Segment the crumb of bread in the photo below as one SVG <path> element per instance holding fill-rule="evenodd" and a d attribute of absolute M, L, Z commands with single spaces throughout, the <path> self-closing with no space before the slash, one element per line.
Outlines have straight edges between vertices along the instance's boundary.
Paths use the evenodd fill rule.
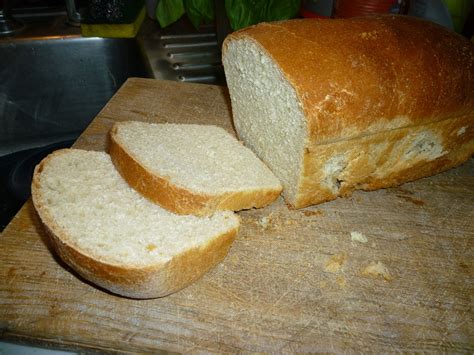
<path fill-rule="evenodd" d="M 260 226 L 264 229 L 266 229 L 268 228 L 271 221 L 271 220 L 270 216 L 263 216 L 258 222 Z"/>
<path fill-rule="evenodd" d="M 239 255 L 234 255 L 236 254 L 232 255 L 229 259 L 229 261 L 230 261 L 232 265 L 237 265 L 240 261 L 239 257 L 237 256 Z"/>
<path fill-rule="evenodd" d="M 299 221 L 292 219 L 289 219 L 285 220 L 285 225 L 289 226 L 298 225 L 299 225 Z"/>
<path fill-rule="evenodd" d="M 63 238 L 67 243 L 88 256 L 113 265 L 127 265 L 127 267 L 140 267 L 167 262 L 177 255 L 206 244 L 218 236 L 238 227 L 240 219 L 231 211 L 222 211 L 208 217 L 200 217 L 174 214 L 147 200 L 127 184 L 114 167 L 109 155 L 103 152 L 85 151 L 71 149 L 50 156 L 47 164 L 42 165 L 41 172 L 36 178 L 37 182 L 35 204 L 42 207 L 61 229 L 67 231 Z"/>
<path fill-rule="evenodd" d="M 262 161 L 248 148 L 221 127 L 210 125 L 184 124 L 164 124 L 129 121 L 123 122 L 116 126 L 115 138 L 139 163 L 156 176 L 168 177 L 171 183 L 203 194 L 215 194 L 239 191 L 281 190 L 281 186 L 279 181 Z"/>
<path fill-rule="evenodd" d="M 276 227 L 275 214 L 272 212 L 267 215 L 262 217 L 258 220 L 257 219 L 257 223 L 262 229 L 266 230 L 271 228 Z"/>
<path fill-rule="evenodd" d="M 324 269 L 325 272 L 336 273 L 340 271 L 347 258 L 346 254 L 340 253 L 342 254 L 337 254 L 333 256 L 326 261 Z"/>
<path fill-rule="evenodd" d="M 325 213 L 321 210 L 304 210 L 306 211 L 302 211 L 304 215 L 309 217 L 312 216 L 323 216 L 324 214 Z"/>
<path fill-rule="evenodd" d="M 284 188 L 284 192 L 291 200 L 295 199 L 298 191 L 300 172 L 303 168 L 303 152 L 307 139 L 305 114 L 299 102 L 296 91 L 291 84 L 285 77 L 279 66 L 256 41 L 230 41 L 226 47 L 226 54 L 223 58 L 229 90 L 232 94 L 232 111 L 234 119 L 234 124 L 239 136 L 266 164 L 279 179 Z M 271 134 L 262 134 L 270 124 L 272 128 Z M 247 85 L 241 85 L 243 80 L 252 82 Z"/>
<path fill-rule="evenodd" d="M 368 241 L 367 237 L 363 234 L 360 232 L 356 231 L 352 231 L 350 232 L 351 240 L 354 241 L 362 243 L 367 243 Z"/>
<path fill-rule="evenodd" d="M 378 261 L 377 262 L 373 261 L 370 264 L 364 268 L 361 273 L 362 276 L 367 276 L 375 278 L 380 278 L 380 277 L 387 281 L 389 281 L 393 279 L 388 269 L 382 262 Z"/>
<path fill-rule="evenodd" d="M 346 278 L 345 280 L 344 276 L 340 275 L 336 278 L 336 282 L 342 290 L 344 288 L 346 287 Z"/>

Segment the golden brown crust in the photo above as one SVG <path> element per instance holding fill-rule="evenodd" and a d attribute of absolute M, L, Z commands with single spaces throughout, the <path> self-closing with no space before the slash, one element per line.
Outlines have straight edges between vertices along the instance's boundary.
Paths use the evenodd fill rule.
<path fill-rule="evenodd" d="M 166 296 L 187 286 L 198 279 L 214 266 L 225 258 L 238 232 L 238 227 L 215 237 L 206 244 L 188 250 L 174 257 L 166 262 L 143 267 L 124 265 L 114 265 L 100 260 L 75 247 L 70 243 L 66 230 L 57 224 L 49 212 L 41 193 L 40 187 L 41 183 L 41 174 L 43 167 L 53 157 L 51 155 L 46 158 L 36 167 L 32 184 L 32 197 L 34 206 L 44 226 L 52 246 L 63 261 L 85 279 L 116 294 L 132 298 L 153 298 Z M 63 149 L 52 154 L 62 154 L 67 153 L 68 149 Z"/>
<path fill-rule="evenodd" d="M 430 22 L 406 16 L 382 15 L 349 19 L 313 20 L 295 20 L 261 24 L 230 34 L 223 45 L 224 56 L 229 41 L 244 38 L 254 40 L 273 58 L 296 91 L 301 102 L 307 119 L 311 140 L 316 138 L 320 144 L 383 130 L 422 124 L 462 115 L 474 111 L 474 44 L 461 36 Z"/>
<path fill-rule="evenodd" d="M 323 145 L 314 144 L 307 149 L 304 159 L 304 166 L 298 195 L 294 201 L 288 201 L 292 208 L 302 208 L 307 206 L 332 200 L 340 196 L 350 196 L 354 190 L 373 190 L 396 186 L 406 182 L 433 175 L 456 166 L 464 162 L 474 154 L 474 125 L 470 124 L 474 118 L 474 113 L 456 118 L 419 126 L 405 128 L 384 132 L 350 140 L 336 142 Z M 332 191 L 325 182 L 324 166 L 335 156 L 342 156 L 343 169 L 336 174 L 334 183 L 338 186 L 336 191 Z"/>
<path fill-rule="evenodd" d="M 263 189 L 251 191 L 233 192 L 211 195 L 204 194 L 184 188 L 172 183 L 169 178 L 164 177 L 154 174 L 148 170 L 133 157 L 119 141 L 117 137 L 117 131 L 122 123 L 115 123 L 110 132 L 110 137 L 109 152 L 113 162 L 117 169 L 128 184 L 148 199 L 177 214 L 191 214 L 200 216 L 211 215 L 215 212 L 221 210 L 229 210 L 236 211 L 244 209 L 257 208 L 264 207 L 277 199 L 281 192 L 281 189 Z"/>
<path fill-rule="evenodd" d="M 140 268 L 134 267 L 111 265 L 96 259 L 83 253 L 66 242 L 66 238 L 53 222 L 43 220 L 40 209 L 38 213 L 42 220 L 52 245 L 57 253 L 63 261 L 85 279 L 105 289 L 122 296 L 140 299 L 163 297 L 178 291 L 191 284 L 224 259 L 228 252 L 237 234 L 237 228 L 216 237 L 204 246 L 196 247 L 174 257 L 168 262 Z"/>

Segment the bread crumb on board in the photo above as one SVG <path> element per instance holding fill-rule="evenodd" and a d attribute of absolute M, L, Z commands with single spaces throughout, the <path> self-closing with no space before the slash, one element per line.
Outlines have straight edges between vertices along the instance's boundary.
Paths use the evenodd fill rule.
<path fill-rule="evenodd" d="M 347 258 L 346 254 L 340 253 L 342 254 L 337 254 L 333 256 L 326 261 L 324 269 L 325 272 L 335 273 L 339 272 L 345 262 Z"/>
<path fill-rule="evenodd" d="M 375 278 L 382 278 L 386 281 L 391 281 L 393 278 L 390 273 L 388 269 L 383 263 L 379 261 L 375 262 L 376 261 L 373 261 L 361 271 L 361 275 L 363 276 L 367 276 Z"/>
<path fill-rule="evenodd" d="M 293 225 L 299 226 L 300 224 L 298 220 L 290 219 L 286 219 L 285 221 L 285 225 L 290 226 L 295 226 Z"/>
<path fill-rule="evenodd" d="M 230 256 L 229 260 L 232 265 L 237 265 L 240 261 L 240 259 L 238 255 L 234 254 L 231 256 Z"/>
<path fill-rule="evenodd" d="M 277 213 L 273 212 L 272 212 L 267 215 L 262 217 L 255 221 L 255 222 L 258 226 L 264 230 L 268 230 L 273 229 L 277 230 L 282 228 L 282 226 L 290 226 L 299 225 L 299 221 L 294 219 L 290 219 L 282 218 Z"/>
<path fill-rule="evenodd" d="M 354 241 L 362 243 L 367 243 L 368 241 L 367 237 L 363 234 L 360 232 L 356 231 L 352 231 L 350 232 L 351 240 Z"/>
<path fill-rule="evenodd" d="M 272 222 L 272 217 L 273 216 L 269 215 L 261 218 L 258 222 L 258 223 L 263 229 L 267 229 L 270 225 Z"/>
<path fill-rule="evenodd" d="M 425 204 L 425 202 L 421 200 L 417 199 L 414 198 L 410 196 L 400 195 L 396 195 L 397 197 L 402 199 L 408 202 L 410 202 L 417 206 L 424 206 Z"/>
<path fill-rule="evenodd" d="M 324 216 L 324 212 L 321 210 L 305 210 L 301 212 L 307 217 L 316 216 Z"/>
<path fill-rule="evenodd" d="M 345 280 L 344 276 L 340 275 L 336 278 L 336 282 L 341 289 L 342 289 L 346 287 L 346 278 Z"/>

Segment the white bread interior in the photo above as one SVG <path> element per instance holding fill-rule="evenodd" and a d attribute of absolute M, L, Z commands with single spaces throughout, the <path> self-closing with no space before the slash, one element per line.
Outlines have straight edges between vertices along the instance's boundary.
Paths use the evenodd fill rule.
<path fill-rule="evenodd" d="M 133 298 L 148 298 L 165 296 L 186 286 L 200 277 L 225 257 L 239 228 L 239 218 L 231 211 L 218 212 L 211 217 L 181 216 L 174 214 L 147 200 L 129 186 L 115 169 L 108 154 L 101 152 L 67 149 L 53 152 L 36 167 L 33 179 L 32 190 L 33 203 L 51 238 L 52 244 L 62 259 L 84 278 L 114 293 Z"/>
<path fill-rule="evenodd" d="M 303 151 L 308 139 L 306 119 L 295 90 L 284 76 L 281 70 L 264 49 L 254 41 L 250 40 L 230 41 L 226 48 L 226 54 L 223 58 L 229 90 L 231 94 L 234 124 L 239 136 L 270 168 L 280 180 L 284 188 L 284 196 L 291 201 L 297 193 L 300 179 L 300 173 L 303 169 Z"/>
<path fill-rule="evenodd" d="M 282 189 L 280 182 L 271 171 L 251 150 L 244 146 L 233 136 L 220 127 L 209 125 L 183 124 L 160 124 L 129 121 L 116 123 L 111 131 L 109 151 L 115 166 L 129 184 L 146 197 L 172 212 L 180 214 L 209 215 L 219 210 L 238 210 L 264 206 L 275 200 L 279 195 Z"/>

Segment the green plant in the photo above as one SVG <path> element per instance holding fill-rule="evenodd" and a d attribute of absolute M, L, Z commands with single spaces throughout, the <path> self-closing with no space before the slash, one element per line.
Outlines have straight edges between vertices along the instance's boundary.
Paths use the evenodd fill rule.
<path fill-rule="evenodd" d="M 283 20 L 295 17 L 299 9 L 301 0 L 215 0 L 216 1 L 225 1 L 225 8 L 232 29 L 237 30 L 260 22 L 267 21 Z M 162 27 L 166 27 L 176 21 L 185 13 L 197 29 L 201 23 L 207 23 L 212 21 L 215 17 L 214 8 L 214 0 L 165 0 L 160 0 L 156 10 L 156 17 Z"/>

